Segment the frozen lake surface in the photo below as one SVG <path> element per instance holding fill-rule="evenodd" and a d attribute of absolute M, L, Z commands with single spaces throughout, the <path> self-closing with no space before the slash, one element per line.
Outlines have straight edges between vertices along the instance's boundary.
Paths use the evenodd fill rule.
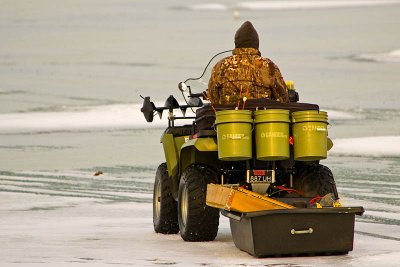
<path fill-rule="evenodd" d="M 152 226 L 152 205 L 148 203 L 121 202 L 64 197 L 27 195 L 22 202 L 19 194 L 1 192 L 0 196 L 8 202 L 2 201 L 0 213 L 2 217 L 1 227 L 1 266 L 81 266 L 113 266 L 117 265 L 128 266 L 333 266 L 398 266 L 396 261 L 400 256 L 400 236 L 399 226 L 356 222 L 354 251 L 344 256 L 296 257 L 257 259 L 237 249 L 233 243 L 227 218 L 222 218 L 219 233 L 214 242 L 188 243 L 182 241 L 179 235 L 163 235 L 154 233 Z"/>
<path fill-rule="evenodd" d="M 124 166 L 103 169 L 105 175 L 93 176 L 94 170 L 47 172 L 40 171 L 30 172 L 0 172 L 0 186 L 1 190 L 0 215 L 2 219 L 0 223 L 0 266 L 79 266 L 83 264 L 90 266 L 286 266 L 397 266 L 397 261 L 400 257 L 400 183 L 390 173 L 383 171 L 380 179 L 374 179 L 376 174 L 358 164 L 359 169 L 354 168 L 359 160 L 354 158 L 333 157 L 331 164 L 335 173 L 342 177 L 346 173 L 346 179 L 342 179 L 338 187 L 343 204 L 349 206 L 364 206 L 366 210 L 364 216 L 356 218 L 354 243 L 354 250 L 347 255 L 333 256 L 269 258 L 258 259 L 236 248 L 231 237 L 228 219 L 221 216 L 219 234 L 214 242 L 185 243 L 179 235 L 163 235 L 154 233 L 152 223 L 152 168 L 135 168 Z M 398 160 L 387 159 L 384 164 L 380 163 L 375 171 L 379 172 L 394 164 L 399 171 Z M 374 160 L 370 158 L 364 158 L 364 164 L 373 168 Z M 355 180 L 361 174 L 365 179 Z M 387 194 L 391 189 L 394 194 Z"/>
<path fill-rule="evenodd" d="M 0 2 L 0 266 L 294 266 L 400 266 L 400 93 L 400 40 L 399 29 L 400 0 L 240 1 L 223 0 L 212 3 L 200 3 L 194 0 L 146 1 L 120 0 L 111 2 L 106 0 L 68 1 L 56 0 Z M 166 123 L 165 118 L 147 124 L 140 112 L 142 98 L 138 95 L 149 96 L 160 106 L 171 93 L 180 101 L 177 83 L 189 77 L 197 77 L 213 54 L 232 48 L 234 32 L 244 20 L 251 20 L 259 33 L 262 56 L 271 58 L 279 67 L 285 79 L 294 81 L 302 102 L 316 103 L 329 114 L 329 135 L 335 144 L 324 163 L 333 171 L 342 203 L 347 206 L 365 206 L 365 215 L 356 218 L 354 248 L 347 256 L 295 257 L 257 259 L 237 249 L 233 243 L 227 218 L 221 217 L 219 234 L 214 242 L 184 243 L 179 236 L 154 234 L 152 222 L 152 191 L 155 171 L 164 158 L 159 140 Z M 102 171 L 104 175 L 94 176 L 96 171 Z"/>

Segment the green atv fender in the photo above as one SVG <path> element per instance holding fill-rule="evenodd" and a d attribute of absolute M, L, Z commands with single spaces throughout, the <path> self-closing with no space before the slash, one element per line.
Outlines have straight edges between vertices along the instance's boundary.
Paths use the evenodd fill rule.
<path fill-rule="evenodd" d="M 190 165 L 193 163 L 201 163 L 216 167 L 219 167 L 217 142 L 215 137 L 210 137 L 193 139 L 189 139 L 189 136 L 173 136 L 173 134 L 164 133 L 161 138 L 161 142 L 163 146 L 167 167 L 168 173 L 172 180 L 171 193 L 176 200 L 179 186 L 179 179 L 181 175 L 186 169 Z"/>
<path fill-rule="evenodd" d="M 219 166 L 218 153 L 218 149 L 216 137 L 208 137 L 202 138 L 192 139 L 183 144 L 180 151 L 180 170 L 182 174 L 185 171 L 187 167 L 193 163 L 201 163 L 207 165 L 212 166 L 216 168 Z"/>
<path fill-rule="evenodd" d="M 163 146 L 165 158 L 167 166 L 168 174 L 171 177 L 177 174 L 178 173 L 179 161 L 179 151 L 180 147 L 184 144 L 186 140 L 189 140 L 189 136 L 182 136 L 174 137 L 173 134 L 164 133 L 161 137 L 161 142 Z"/>

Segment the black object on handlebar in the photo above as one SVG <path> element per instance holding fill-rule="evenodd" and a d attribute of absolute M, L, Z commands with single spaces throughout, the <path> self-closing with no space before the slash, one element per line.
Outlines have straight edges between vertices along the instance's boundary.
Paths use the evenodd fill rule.
<path fill-rule="evenodd" d="M 196 97 L 203 97 L 204 96 L 203 93 L 193 93 L 189 95 L 191 96 L 189 97 L 193 97 L 191 98 Z"/>
<path fill-rule="evenodd" d="M 144 115 L 147 122 L 152 122 L 154 117 L 154 113 L 158 113 L 159 117 L 161 118 L 164 110 L 168 110 L 172 114 L 174 109 L 180 109 L 184 117 L 169 117 L 169 121 L 172 121 L 176 119 L 189 119 L 193 117 L 185 117 L 186 109 L 194 107 L 199 107 L 203 106 L 203 103 L 199 97 L 191 96 L 187 105 L 180 105 L 176 99 L 171 95 L 170 95 L 165 102 L 164 107 L 156 107 L 154 103 L 150 101 L 150 97 L 141 97 L 144 99 L 143 104 L 141 111 Z"/>

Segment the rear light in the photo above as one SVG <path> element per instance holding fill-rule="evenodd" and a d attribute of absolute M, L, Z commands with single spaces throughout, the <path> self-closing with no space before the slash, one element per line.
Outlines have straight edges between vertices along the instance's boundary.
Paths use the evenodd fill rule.
<path fill-rule="evenodd" d="M 293 136 L 290 136 L 289 139 L 289 144 L 292 145 L 294 144 L 294 140 Z"/>

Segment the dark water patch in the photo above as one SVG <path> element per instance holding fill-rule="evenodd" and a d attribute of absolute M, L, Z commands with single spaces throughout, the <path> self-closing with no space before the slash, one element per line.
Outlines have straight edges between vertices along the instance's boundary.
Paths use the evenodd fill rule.
<path fill-rule="evenodd" d="M 360 110 L 361 113 L 365 115 L 367 119 L 371 119 L 378 120 L 376 119 L 391 120 L 398 119 L 400 114 L 400 110 L 398 109 L 362 109 L 364 110 Z"/>
<path fill-rule="evenodd" d="M 367 232 L 359 231 L 355 231 L 355 233 L 368 236 L 374 237 L 382 239 L 392 240 L 396 241 L 400 241 L 400 238 L 393 237 L 389 236 L 376 234 Z"/>
<path fill-rule="evenodd" d="M 81 257 L 83 258 L 79 258 L 79 259 L 87 261 L 100 260 L 98 259 L 87 257 Z"/>
<path fill-rule="evenodd" d="M 349 183 L 356 185 L 373 185 L 381 187 L 389 186 L 390 187 L 400 186 L 400 173 L 398 174 L 390 171 L 396 171 L 396 169 L 392 169 L 372 170 L 365 169 L 365 172 L 360 171 L 360 177 L 356 177 L 357 174 L 352 174 L 349 171 L 347 178 L 343 181 Z M 389 157 L 379 157 L 379 160 L 400 160 L 399 158 Z M 366 158 L 370 159 L 371 157 Z"/>
<path fill-rule="evenodd" d="M 380 119 L 391 120 L 398 117 L 400 114 L 400 109 L 375 108 L 370 108 L 342 109 L 338 109 L 335 107 L 331 107 L 327 106 L 323 108 L 335 112 L 339 112 L 336 119 L 335 117 L 329 119 L 334 121 L 338 120 L 342 121 L 343 120 L 354 120 L 352 121 L 371 119 Z"/>
<path fill-rule="evenodd" d="M 108 100 L 93 98 L 83 97 L 69 96 L 65 96 L 65 98 L 76 101 L 89 102 L 90 104 L 85 106 L 85 108 L 91 107 L 92 106 L 103 105 L 107 105 L 120 104 L 120 102 L 116 101 Z M 76 109 L 74 110 L 73 107 L 72 107 L 68 108 L 70 109 L 72 108 L 72 111 L 82 111 L 83 110 L 81 107 L 78 109 Z"/>
<path fill-rule="evenodd" d="M 374 53 L 354 54 L 353 54 L 343 58 L 353 61 L 358 62 L 378 63 L 383 64 L 391 63 L 392 64 L 396 64 L 400 63 L 400 55 L 399 50 L 395 50 L 390 52 L 384 53 Z"/>
<path fill-rule="evenodd" d="M 60 66 L 86 65 L 102 65 L 111 66 L 132 67 L 153 67 L 158 65 L 154 63 L 144 62 L 120 62 L 116 61 L 92 62 L 89 61 L 85 62 L 63 62 L 52 61 L 48 62 L 44 62 L 40 63 L 43 65 Z"/>
<path fill-rule="evenodd" d="M 14 182 L 25 183 L 30 184 L 28 183 L 36 184 L 40 183 L 41 185 L 42 181 L 37 181 L 25 179 L 21 178 L 23 179 L 17 179 L 19 180 L 8 178 L 5 176 L 2 177 L 0 174 L 0 184 L 1 186 L 2 182 Z M 7 185 L 5 184 L 3 183 L 3 185 Z"/>
<path fill-rule="evenodd" d="M 121 101 L 115 101 L 107 99 L 103 99 L 84 97 L 58 95 L 58 96 L 67 99 L 76 101 L 85 102 L 83 106 L 78 104 L 74 105 L 59 105 L 45 106 L 29 108 L 27 109 L 18 111 L 19 114 L 42 112 L 46 113 L 47 112 L 76 112 L 89 111 L 92 107 L 96 108 L 99 106 L 103 106 L 121 104 Z"/>
<path fill-rule="evenodd" d="M 137 62 L 104 62 L 103 64 L 108 65 L 117 66 L 121 66 L 138 67 L 153 67 L 157 65 L 153 63 Z"/>
<path fill-rule="evenodd" d="M 45 130 L 37 130 L 39 131 L 32 130 L 24 132 L 25 131 L 8 132 L 0 133 L 0 136 L 17 136 L 15 135 L 22 136 L 30 136 L 41 135 L 62 134 L 77 134 L 82 133 L 80 134 L 100 133 L 104 133 L 116 131 L 114 130 L 97 128 L 92 128 L 94 129 L 77 129 L 67 130 L 63 129 Z"/>
<path fill-rule="evenodd" d="M 362 57 L 361 55 L 357 54 L 351 54 L 349 55 L 341 56 L 327 57 L 327 59 L 334 60 L 347 60 L 356 62 L 360 62 L 377 63 L 385 63 L 380 61 L 379 61 L 373 58 Z"/>
<path fill-rule="evenodd" d="M 19 63 L 8 61 L 10 62 L 0 62 L 0 66 L 10 67 L 11 66 L 17 66 L 18 64 Z"/>
<path fill-rule="evenodd" d="M 88 169 L 80 169 L 85 172 L 88 171 L 94 172 L 98 170 L 100 170 L 104 173 L 114 173 L 112 174 L 120 173 L 118 174 L 125 173 L 144 173 L 155 172 L 157 168 L 157 166 L 156 165 L 152 166 L 140 166 L 120 165 L 115 165 L 117 166 L 109 167 L 95 167 Z"/>
<path fill-rule="evenodd" d="M 201 12 L 223 12 L 231 10 L 229 9 L 231 8 L 223 4 L 214 3 L 216 4 L 208 3 L 210 4 L 204 3 L 206 4 L 199 4 L 183 6 L 176 5 L 172 6 L 169 7 L 170 10 L 177 11 L 182 11 Z"/>
<path fill-rule="evenodd" d="M 358 118 L 360 119 L 354 118 L 356 119 L 348 119 L 332 118 L 334 119 L 329 119 L 329 126 L 327 127 L 332 127 L 346 125 L 350 125 L 352 126 L 359 125 L 361 126 L 365 124 L 365 123 L 364 119 Z M 329 128 L 328 129 L 329 131 Z"/>
<path fill-rule="evenodd" d="M 153 126 L 150 128 L 138 128 L 126 126 L 125 128 L 115 128 L 108 126 L 99 126 L 101 127 L 85 128 L 79 128 L 67 130 L 67 129 L 40 130 L 32 129 L 28 131 L 14 131 L 0 132 L 0 136 L 31 136 L 40 135 L 63 134 L 81 134 L 102 133 L 109 133 L 118 136 L 124 135 L 132 133 L 145 133 L 154 130 L 160 131 L 160 136 L 165 127 L 163 126 Z"/>
<path fill-rule="evenodd" d="M 30 261 L 26 260 L 28 261 L 11 261 L 11 263 L 22 264 L 28 264 L 24 266 L 29 266 L 33 264 L 48 264 L 48 261 L 40 261 L 28 260 Z M 45 258 L 44 256 L 43 258 Z"/>
<path fill-rule="evenodd" d="M 393 155 L 389 154 L 388 155 L 382 154 L 380 154 L 385 152 L 377 152 L 375 153 L 380 155 L 370 155 L 374 153 L 372 152 L 369 153 L 371 154 L 366 154 L 364 155 L 357 152 L 358 151 L 352 152 L 347 152 L 347 151 L 342 153 L 340 152 L 334 152 L 334 156 L 339 157 L 349 157 L 358 158 L 359 160 L 374 159 L 378 160 L 387 159 L 399 159 L 400 161 L 400 151 L 398 156 Z M 391 152 L 386 152 L 389 153 Z"/>
<path fill-rule="evenodd" d="M 114 201 L 115 202 L 125 202 L 146 203 L 151 203 L 152 201 L 151 196 L 148 197 L 150 198 L 143 198 L 131 197 L 114 195 L 96 194 L 74 194 L 55 192 L 56 193 L 42 192 L 36 192 L 25 190 L 17 190 L 1 189 L 0 187 L 0 191 L 4 192 L 13 193 L 22 193 L 27 194 L 44 195 L 58 197 L 63 197 L 84 198 L 97 199 Z"/>
<path fill-rule="evenodd" d="M 27 94 L 27 92 L 22 90 L 0 90 L 0 95 L 16 95 Z"/>
<path fill-rule="evenodd" d="M 106 264 L 115 265 L 131 266 L 137 266 L 137 265 L 136 263 L 120 262 L 106 262 Z"/>
<path fill-rule="evenodd" d="M 151 202 L 153 187 L 153 178 L 148 175 L 148 167 L 131 167 L 128 171 L 116 173 L 108 173 L 108 175 L 93 176 L 93 172 L 74 171 L 69 173 L 45 172 L 14 172 L 0 171 L 0 191 L 9 192 L 27 193 L 44 195 L 74 197 L 83 197 L 124 202 L 130 201 L 144 203 Z"/>
<path fill-rule="evenodd" d="M 19 111 L 18 113 L 21 114 L 28 113 L 45 112 L 63 112 L 67 110 L 67 107 L 60 105 L 55 105 L 57 106 L 53 106 L 37 107 L 31 108 L 24 110 Z"/>
<path fill-rule="evenodd" d="M 366 210 L 371 212 L 371 214 L 366 213 L 359 220 L 371 223 L 379 223 L 389 225 L 400 225 L 400 194 L 400 159 L 392 157 L 385 158 L 381 157 L 347 157 L 337 157 L 331 158 L 329 166 L 334 174 L 336 183 L 338 187 L 339 196 L 346 202 L 346 199 L 350 199 L 347 205 L 352 205 L 353 201 L 359 205 L 363 205 Z"/>
<path fill-rule="evenodd" d="M 190 10 L 188 6 L 172 6 L 168 8 L 171 10 L 176 10 L 180 11 L 178 10 L 183 10 L 187 11 Z"/>
<path fill-rule="evenodd" d="M 169 266 L 178 264 L 177 262 L 173 261 L 165 260 L 157 258 L 153 259 L 145 260 L 149 262 L 150 262 L 155 265 Z"/>
<path fill-rule="evenodd" d="M 116 182 L 108 180 L 106 181 L 95 180 L 95 181 L 82 180 L 78 180 L 61 181 L 56 180 L 54 181 L 43 180 L 33 181 L 16 180 L 6 179 L 0 178 L 0 186 L 7 187 L 8 186 L 18 186 L 22 185 L 26 188 L 35 191 L 43 190 L 60 191 L 65 191 L 73 193 L 82 194 L 98 195 L 100 194 L 105 195 L 111 193 L 145 193 L 151 193 L 152 188 L 148 185 L 150 184 L 145 182 L 126 181 Z M 13 185 L 12 182 L 16 182 L 18 185 Z M 2 183 L 3 180 L 8 183 Z"/>
<path fill-rule="evenodd" d="M 48 207 L 34 207 L 27 209 L 29 210 L 23 210 L 26 211 L 46 211 L 55 210 L 59 209 L 73 207 L 71 206 L 50 206 Z"/>
<path fill-rule="evenodd" d="M 389 185 L 392 187 L 399 187 L 400 169 L 400 158 L 396 157 L 376 157 L 366 156 L 364 157 L 335 157 L 334 162 L 331 162 L 331 168 L 336 177 L 336 181 L 340 184 L 345 182 L 347 186 L 352 185 L 359 187 L 368 186 L 374 183 L 376 187 L 385 187 L 385 185 Z M 378 184 L 382 182 L 384 184 Z"/>
<path fill-rule="evenodd" d="M 97 261 L 97 259 L 87 258 L 79 258 L 76 260 L 66 261 L 69 263 L 87 263 L 91 261 Z"/>
<path fill-rule="evenodd" d="M 362 63 L 386 64 L 389 63 L 399 63 L 393 58 L 391 59 L 388 55 L 382 54 L 352 54 L 348 55 L 339 56 L 325 57 L 330 60 L 344 60 Z"/>
<path fill-rule="evenodd" d="M 77 147 L 69 146 L 55 146 L 37 145 L 17 145 L 15 146 L 0 146 L 0 149 L 7 149 L 25 151 L 38 151 L 55 150 L 74 149 Z"/>
<path fill-rule="evenodd" d="M 400 226 L 400 219 L 397 220 L 398 219 L 386 218 L 372 215 L 368 215 L 364 214 L 363 217 L 364 220 L 374 223 L 377 223 L 389 225 L 393 225 Z M 398 217 L 400 218 L 400 216 Z"/>
<path fill-rule="evenodd" d="M 389 194 L 388 197 L 370 196 L 360 195 L 356 194 L 344 193 L 339 192 L 339 195 L 343 197 L 348 197 L 358 200 L 366 202 L 371 202 L 381 204 L 385 204 L 389 205 L 398 206 L 400 205 L 400 199 L 396 199 L 390 198 Z"/>
<path fill-rule="evenodd" d="M 0 133 L 0 136 L 30 136 L 41 135 L 60 134 L 67 134 L 72 133 L 70 134 L 83 133 L 81 134 L 94 133 L 105 132 L 110 131 L 110 130 L 94 129 L 79 129 L 69 130 L 59 129 L 56 129 L 52 130 L 37 130 L 39 131 L 32 130 L 24 132 L 22 131 L 10 132 L 6 132 Z"/>
<path fill-rule="evenodd" d="M 391 189 L 400 190 L 400 183 L 395 181 L 399 178 L 397 174 L 382 174 L 379 178 L 379 180 L 368 179 L 357 180 L 345 179 L 341 179 L 340 184 L 346 187 L 347 188 L 354 188 L 359 189 L 372 190 L 376 189 L 382 191 L 386 191 L 384 190 Z"/>

